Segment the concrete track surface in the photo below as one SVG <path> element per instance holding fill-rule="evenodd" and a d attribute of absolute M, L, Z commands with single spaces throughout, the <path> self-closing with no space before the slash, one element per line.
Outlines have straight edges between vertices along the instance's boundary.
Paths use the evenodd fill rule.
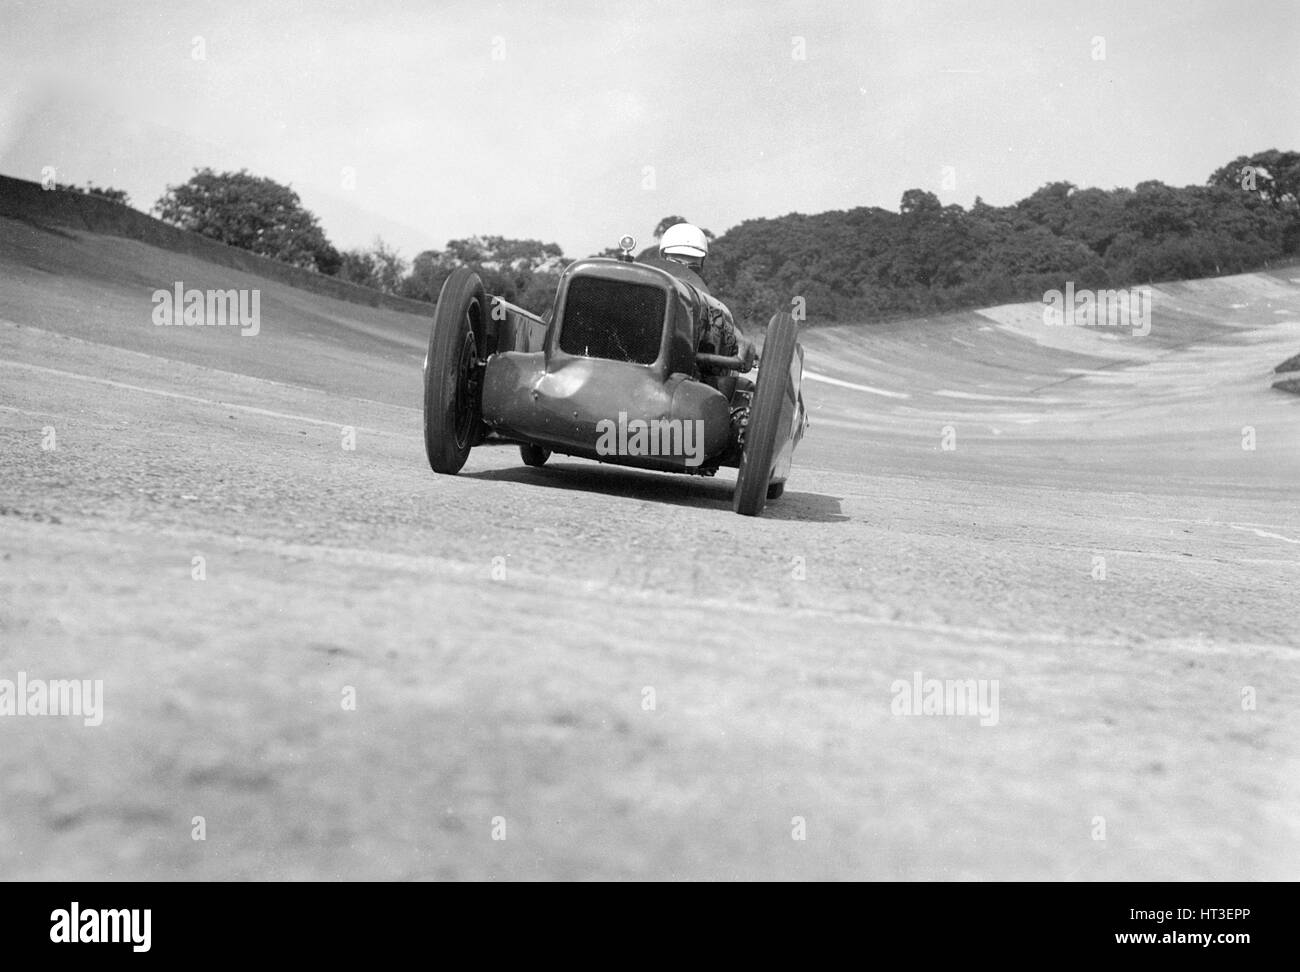
<path fill-rule="evenodd" d="M 460 477 L 435 477 L 422 454 L 419 390 L 426 320 L 342 303 L 133 242 L 0 220 L 0 678 L 103 680 L 103 725 L 72 717 L 0 715 L 0 875 L 12 879 L 445 879 L 824 878 L 847 879 L 1295 879 L 1300 848 L 1300 399 L 1269 389 L 1269 369 L 1300 349 L 1300 269 L 1156 287 L 1151 335 L 1043 326 L 1040 306 L 1011 306 L 924 321 L 806 331 L 810 428 L 785 496 L 757 520 L 732 514 L 730 473 L 702 481 L 556 458 L 540 471 L 523 467 L 514 449 L 476 449 Z M 193 288 L 260 288 L 262 329 L 153 326 L 150 295 L 179 281 Z M 998 696 L 994 716 L 900 714 L 901 687 L 917 680 L 969 680 Z"/>

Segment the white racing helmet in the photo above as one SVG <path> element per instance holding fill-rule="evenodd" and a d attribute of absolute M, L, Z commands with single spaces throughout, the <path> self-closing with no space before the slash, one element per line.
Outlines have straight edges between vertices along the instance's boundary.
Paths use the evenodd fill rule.
<path fill-rule="evenodd" d="M 677 257 L 681 261 L 697 266 L 701 264 L 708 253 L 708 241 L 703 231 L 695 225 L 683 222 L 672 225 L 665 230 L 660 240 L 659 253 L 662 258 Z"/>

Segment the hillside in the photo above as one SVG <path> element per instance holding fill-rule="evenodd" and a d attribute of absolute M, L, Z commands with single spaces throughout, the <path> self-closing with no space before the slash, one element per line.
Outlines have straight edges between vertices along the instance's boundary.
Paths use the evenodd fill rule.
<path fill-rule="evenodd" d="M 190 255 L 212 265 L 252 273 L 268 279 L 347 302 L 417 313 L 428 312 L 420 302 L 391 295 L 307 270 L 286 265 L 178 228 L 125 205 L 91 195 L 56 190 L 46 191 L 37 183 L 0 175 L 0 216 L 38 227 L 53 229 L 80 230 L 133 240 L 175 253 Z"/>

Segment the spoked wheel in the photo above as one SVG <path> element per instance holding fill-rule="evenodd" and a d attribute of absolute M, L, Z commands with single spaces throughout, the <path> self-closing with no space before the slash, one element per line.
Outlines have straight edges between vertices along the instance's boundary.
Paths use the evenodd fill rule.
<path fill-rule="evenodd" d="M 520 445 L 520 452 L 522 461 L 528 466 L 533 467 L 540 467 L 544 465 L 551 456 L 551 450 L 544 447 L 531 444 Z"/>
<path fill-rule="evenodd" d="M 735 513 L 753 517 L 762 512 L 767 499 L 775 499 L 783 492 L 784 484 L 769 482 L 780 437 L 788 430 L 782 428 L 784 405 L 790 385 L 790 373 L 797 342 L 797 324 L 787 312 L 774 316 L 769 324 L 760 362 L 758 377 L 744 434 L 744 443 L 733 501 Z"/>
<path fill-rule="evenodd" d="M 482 371 L 477 336 L 486 318 L 486 295 L 479 276 L 466 268 L 457 268 L 446 280 L 440 293 L 432 324 L 424 375 L 424 432 L 426 455 L 433 471 L 455 475 L 463 466 L 472 447 L 482 435 L 480 388 Z"/>

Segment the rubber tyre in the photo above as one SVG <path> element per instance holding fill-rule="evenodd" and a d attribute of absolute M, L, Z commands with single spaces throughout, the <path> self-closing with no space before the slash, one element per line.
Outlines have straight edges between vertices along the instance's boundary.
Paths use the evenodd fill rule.
<path fill-rule="evenodd" d="M 430 466 L 435 472 L 454 475 L 463 467 L 471 448 L 482 436 L 481 406 L 472 382 L 479 355 L 478 334 L 482 334 L 487 317 L 487 300 L 484 288 L 477 274 L 463 267 L 453 270 L 442 287 L 433 318 L 424 375 L 424 436 L 426 453 Z"/>
<path fill-rule="evenodd" d="M 769 494 L 771 468 L 779 439 L 785 432 L 780 426 L 784 401 L 797 342 L 797 324 L 787 312 L 774 315 L 769 324 L 760 362 L 758 379 L 752 399 L 742 455 L 733 502 L 734 511 L 740 515 L 755 516 L 761 513 Z"/>
<path fill-rule="evenodd" d="M 551 450 L 540 446 L 530 444 L 520 445 L 520 450 L 521 458 L 525 465 L 532 467 L 542 467 L 551 456 Z"/>

